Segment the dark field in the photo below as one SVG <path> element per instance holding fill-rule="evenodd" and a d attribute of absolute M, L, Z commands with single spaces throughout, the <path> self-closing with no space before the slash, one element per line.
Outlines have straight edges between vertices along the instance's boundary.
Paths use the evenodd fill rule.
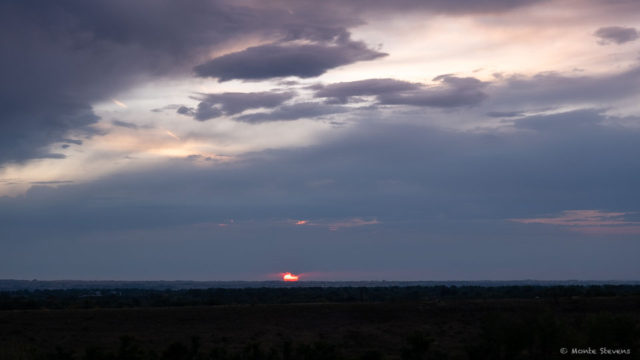
<path fill-rule="evenodd" d="M 329 359 L 637 359 L 640 342 L 640 289 L 635 286 L 571 287 L 435 288 L 343 288 L 245 289 L 189 291 L 133 291 L 114 292 L 111 296 L 88 296 L 86 292 L 57 291 L 2 293 L 0 317 L 0 359 Z M 593 349 L 597 355 L 560 354 L 561 348 Z M 632 353 L 601 355 L 601 347 Z"/>

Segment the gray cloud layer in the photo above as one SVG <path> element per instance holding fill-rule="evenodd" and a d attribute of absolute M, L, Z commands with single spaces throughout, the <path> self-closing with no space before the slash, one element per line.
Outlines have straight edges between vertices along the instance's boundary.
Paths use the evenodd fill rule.
<path fill-rule="evenodd" d="M 378 99 L 381 104 L 396 105 L 406 105 L 436 107 L 447 108 L 472 105 L 478 104 L 488 96 L 483 90 L 487 83 L 471 77 L 466 77 L 462 78 L 451 75 L 440 75 L 433 80 L 440 81 L 442 85 L 403 93 L 386 93 L 379 96 Z"/>
<path fill-rule="evenodd" d="M 606 44 L 610 43 L 621 44 L 637 40 L 639 37 L 638 31 L 634 28 L 628 27 L 610 26 L 612 27 L 603 27 L 599 29 L 593 34 L 600 39 L 600 44 Z"/>
<path fill-rule="evenodd" d="M 310 118 L 359 109 L 334 105 L 358 102 L 365 96 L 372 96 L 375 101 L 372 106 L 387 105 L 429 107 L 447 109 L 473 106 L 485 102 L 489 110 L 486 115 L 492 117 L 516 117 L 524 115 L 526 110 L 548 108 L 570 105 L 594 105 L 607 108 L 612 102 L 635 96 L 640 90 L 640 69 L 637 65 L 618 73 L 595 76 L 564 74 L 553 72 L 540 73 L 533 76 L 512 75 L 508 76 L 496 75 L 496 79 L 491 83 L 482 81 L 472 77 L 461 77 L 449 74 L 442 75 L 432 79 L 440 84 L 429 86 L 422 84 L 393 79 L 372 79 L 311 86 L 315 98 L 326 99 L 324 104 L 306 101 L 288 105 L 273 103 L 273 111 L 237 116 L 234 120 L 252 123 Z M 178 113 L 186 113 L 201 119 L 221 116 L 225 112 L 214 104 L 202 101 L 196 110 L 181 107 Z M 243 94 L 237 93 L 236 97 L 239 102 L 246 98 L 246 103 L 250 105 L 252 95 L 248 93 Z M 269 93 L 255 94 L 255 101 L 260 102 L 260 97 L 267 97 Z M 272 94 L 278 96 L 277 92 Z"/>
<path fill-rule="evenodd" d="M 347 112 L 349 109 L 345 107 L 314 102 L 303 102 L 294 104 L 282 106 L 270 112 L 255 113 L 243 115 L 235 118 L 238 121 L 250 123 L 259 123 L 271 121 L 287 121 L 294 120 L 320 117 L 320 116 Z"/>
<path fill-rule="evenodd" d="M 351 102 L 359 96 L 374 96 L 377 101 L 375 105 L 404 105 L 443 108 L 463 107 L 477 104 L 487 97 L 483 89 L 489 84 L 470 77 L 458 77 L 451 75 L 442 75 L 435 78 L 439 85 L 430 86 L 393 79 L 372 79 L 323 85 L 315 85 L 311 87 L 315 92 L 314 97 L 328 99 L 327 103 L 303 101 L 288 105 L 282 105 L 282 103 L 293 98 L 294 94 L 274 92 L 209 94 L 193 109 L 182 106 L 176 111 L 180 114 L 188 115 L 202 121 L 225 115 L 233 115 L 252 108 L 275 108 L 270 111 L 237 116 L 233 120 L 250 123 L 260 123 L 270 121 L 294 120 L 353 111 L 358 109 L 335 105 Z"/>
<path fill-rule="evenodd" d="M 80 259 L 100 265 L 105 254 L 127 253 L 125 264 L 130 274 L 145 268 L 171 269 L 192 278 L 213 272 L 232 277 L 242 265 L 260 273 L 296 263 L 319 269 L 408 268 L 423 272 L 435 266 L 446 274 L 464 277 L 502 274 L 503 259 L 513 259 L 509 276 L 522 277 L 535 275 L 541 260 L 550 271 L 547 277 L 598 278 L 630 278 L 640 270 L 629 254 L 637 254 L 640 245 L 634 235 L 616 235 L 617 246 L 612 247 L 610 236 L 581 238 L 579 249 L 567 230 L 512 223 L 506 219 L 532 217 L 575 209 L 596 209 L 629 212 L 638 211 L 640 171 L 633 165 L 640 150 L 637 131 L 603 125 L 610 120 L 598 110 L 585 110 L 552 115 L 520 118 L 515 121 L 515 133 L 485 133 L 451 132 L 431 127 L 363 122 L 345 136 L 317 146 L 246 154 L 240 162 L 208 168 L 192 166 L 190 161 L 176 161 L 162 168 L 114 176 L 86 184 L 61 185 L 57 188 L 34 186 L 24 198 L 0 198 L 1 259 L 7 272 L 40 272 L 51 266 L 67 275 L 87 266 Z M 353 218 L 378 219 L 379 225 L 338 230 L 334 236 L 329 229 L 320 227 L 299 228 L 285 221 L 289 219 L 318 219 L 327 223 Z M 105 262 L 102 268 L 88 267 L 105 277 L 120 270 Z M 589 257 L 589 262 L 566 261 L 566 255 Z M 48 251 L 28 252 L 49 245 L 52 238 L 57 244 Z M 48 265 L 51 259 L 61 259 L 59 263 Z M 70 255 L 65 253 L 70 246 L 76 249 Z"/>
<path fill-rule="evenodd" d="M 541 73 L 531 77 L 517 75 L 499 78 L 488 91 L 490 102 L 496 105 L 515 107 L 519 110 L 523 107 L 538 106 L 581 105 L 609 107 L 612 102 L 635 96 L 640 90 L 640 68 L 637 64 L 621 72 L 603 75 L 591 76 L 585 75 L 577 76 L 551 72 Z"/>
<path fill-rule="evenodd" d="M 197 98 L 203 100 L 198 104 L 196 109 L 192 109 L 184 106 L 178 108 L 176 113 L 180 114 L 193 116 L 197 120 L 204 121 L 224 115 L 232 115 L 237 114 L 249 109 L 264 108 L 274 108 L 294 97 L 294 92 L 258 92 L 250 93 L 228 92 L 229 93 L 211 94 L 202 95 Z"/>
<path fill-rule="evenodd" d="M 350 97 L 359 96 L 373 96 L 419 89 L 422 85 L 404 81 L 386 78 L 388 79 L 371 79 L 356 81 L 335 83 L 323 86 L 315 86 L 316 91 L 315 96 L 322 98 L 331 98 L 340 103 L 346 103 Z"/>
<path fill-rule="evenodd" d="M 377 103 L 383 105 L 407 105 L 446 108 L 473 105 L 479 103 L 487 97 L 483 89 L 489 84 L 471 77 L 462 77 L 446 74 L 433 79 L 441 84 L 430 86 L 392 79 L 371 79 L 358 81 L 337 83 L 324 86 L 317 86 L 316 97 L 327 98 L 343 103 L 356 96 L 376 96 Z"/>

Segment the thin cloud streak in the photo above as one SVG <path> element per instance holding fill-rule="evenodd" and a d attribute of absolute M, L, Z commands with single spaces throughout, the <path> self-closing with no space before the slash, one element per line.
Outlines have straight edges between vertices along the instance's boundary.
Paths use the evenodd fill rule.
<path fill-rule="evenodd" d="M 294 220 L 293 224 L 297 226 L 312 226 L 325 227 L 331 231 L 336 231 L 347 228 L 359 227 L 380 224 L 381 222 L 376 219 L 366 220 L 362 218 L 356 217 L 355 218 L 351 218 L 339 220 Z"/>
<path fill-rule="evenodd" d="M 128 106 L 122 102 L 114 98 L 113 100 L 112 98 L 112 102 L 116 105 L 122 108 L 128 108 Z"/>
<path fill-rule="evenodd" d="M 598 210 L 565 210 L 558 216 L 535 218 L 510 219 L 508 221 L 525 224 L 537 224 L 554 225 L 568 228 L 569 230 L 585 234 L 599 235 L 610 234 L 622 234 L 624 235 L 640 233 L 640 222 L 625 220 L 625 216 L 632 214 L 628 212 L 609 212 Z"/>
<path fill-rule="evenodd" d="M 181 138 L 172 132 L 168 130 L 166 130 L 166 134 L 167 134 L 177 140 L 181 140 Z"/>

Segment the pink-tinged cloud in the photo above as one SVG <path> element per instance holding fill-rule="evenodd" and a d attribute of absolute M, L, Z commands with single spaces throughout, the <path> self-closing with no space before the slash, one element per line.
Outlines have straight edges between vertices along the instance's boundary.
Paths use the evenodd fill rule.
<path fill-rule="evenodd" d="M 217 228 L 226 228 L 234 224 L 234 219 L 230 219 L 223 222 L 210 221 L 204 222 L 195 223 L 189 226 L 196 229 L 207 230 L 214 230 Z"/>
<path fill-rule="evenodd" d="M 235 223 L 234 219 L 230 219 L 225 222 L 221 223 L 218 224 L 219 227 L 227 227 Z"/>
<path fill-rule="evenodd" d="M 317 226 L 326 227 L 332 231 L 336 231 L 345 228 L 357 227 L 371 225 L 379 224 L 380 223 L 377 219 L 367 220 L 360 218 L 349 218 L 351 219 L 337 220 L 339 221 L 317 220 L 290 220 L 289 222 L 297 226 Z"/>
<path fill-rule="evenodd" d="M 570 228 L 569 230 L 589 235 L 640 235 L 640 226 L 619 226 L 617 227 L 584 227 Z"/>
<path fill-rule="evenodd" d="M 112 98 L 112 102 L 118 106 L 124 108 L 128 108 L 128 106 L 122 102 L 114 98 L 113 100 Z"/>
<path fill-rule="evenodd" d="M 566 227 L 571 231 L 594 235 L 605 234 L 640 234 L 640 222 L 629 221 L 624 218 L 630 212 L 609 212 L 597 210 L 567 210 L 556 216 L 538 218 L 531 218 L 509 219 L 509 221 L 527 224 L 541 224 L 554 225 Z"/>
<path fill-rule="evenodd" d="M 329 230 L 336 231 L 342 228 L 358 227 L 363 226 L 379 224 L 379 221 L 375 219 L 371 220 L 364 220 L 360 218 L 353 218 L 346 220 L 342 221 L 332 222 L 328 224 Z"/>
<path fill-rule="evenodd" d="M 568 226 L 586 226 L 609 225 L 623 225 L 631 223 L 626 221 L 622 217 L 628 213 L 622 212 L 605 212 L 598 210 L 565 210 L 560 216 L 540 218 L 509 219 L 510 221 L 528 224 L 535 223 Z"/>

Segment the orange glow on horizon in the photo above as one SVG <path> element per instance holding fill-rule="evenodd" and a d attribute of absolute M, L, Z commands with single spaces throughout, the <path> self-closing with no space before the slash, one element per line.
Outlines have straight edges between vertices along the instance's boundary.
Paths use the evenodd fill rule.
<path fill-rule="evenodd" d="M 296 225 L 304 225 L 308 223 L 308 220 L 300 220 L 296 222 Z"/>
<path fill-rule="evenodd" d="M 284 272 L 282 279 L 283 277 L 283 281 L 294 281 L 292 282 L 298 281 L 299 277 L 298 275 L 295 275 L 289 272 L 285 273 Z"/>

